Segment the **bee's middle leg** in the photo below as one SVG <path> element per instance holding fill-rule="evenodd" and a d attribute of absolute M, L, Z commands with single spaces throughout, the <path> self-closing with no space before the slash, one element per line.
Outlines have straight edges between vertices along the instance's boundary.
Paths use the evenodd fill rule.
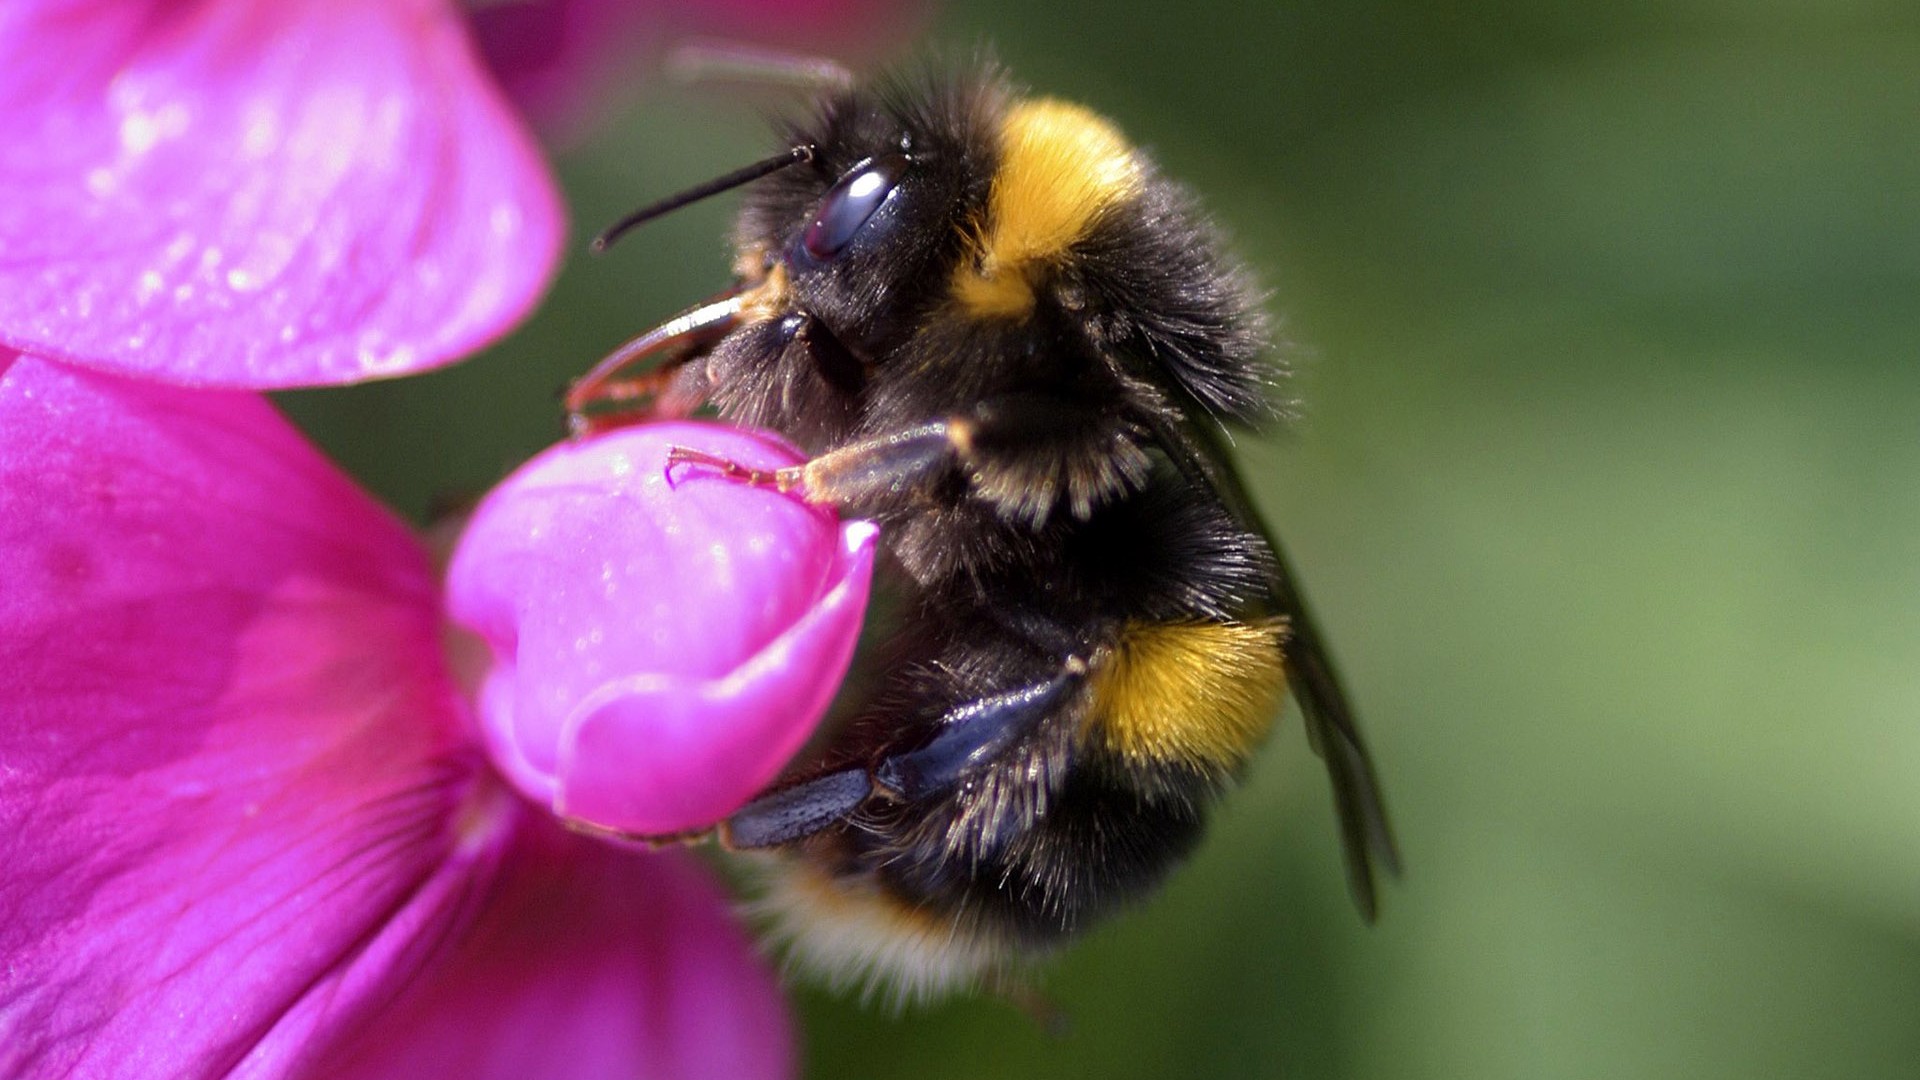
<path fill-rule="evenodd" d="M 899 495 L 952 468 L 966 448 L 965 427 L 953 421 L 936 421 L 873 440 L 867 440 L 834 450 L 795 466 L 771 470 L 748 468 L 718 454 L 681 446 L 670 448 L 667 465 L 694 465 L 708 467 L 735 481 L 803 495 L 810 502 L 839 507 L 861 507 L 885 497 Z"/>

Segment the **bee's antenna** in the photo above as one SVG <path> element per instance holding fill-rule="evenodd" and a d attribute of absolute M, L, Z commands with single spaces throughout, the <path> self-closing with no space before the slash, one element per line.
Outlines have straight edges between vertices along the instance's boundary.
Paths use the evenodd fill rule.
<path fill-rule="evenodd" d="M 596 254 L 601 253 L 628 231 L 646 222 L 710 196 L 748 183 L 795 164 L 812 160 L 816 151 L 813 146 L 804 144 L 795 146 L 772 157 L 734 171 L 633 211 L 605 229 L 590 242 L 589 249 Z"/>
<path fill-rule="evenodd" d="M 792 86 L 815 91 L 845 91 L 856 82 L 851 71 L 836 61 L 826 58 L 760 47 L 740 42 L 713 40 L 697 40 L 675 48 L 664 62 L 667 74 L 677 82 L 687 84 L 725 80 L 746 83 Z"/>

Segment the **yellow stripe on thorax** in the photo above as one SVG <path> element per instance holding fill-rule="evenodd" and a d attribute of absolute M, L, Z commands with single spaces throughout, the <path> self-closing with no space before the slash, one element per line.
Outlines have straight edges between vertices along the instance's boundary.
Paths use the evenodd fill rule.
<path fill-rule="evenodd" d="M 1107 209 L 1136 195 L 1141 185 L 1140 167 L 1131 147 L 1113 124 L 1084 107 L 1052 99 L 1037 99 L 1013 105 L 1002 125 L 999 165 L 992 182 L 985 219 L 975 224 L 974 249 L 956 272 L 952 288 L 959 305 L 977 316 L 1020 316 L 1033 309 L 1033 273 L 1066 253 Z"/>
<path fill-rule="evenodd" d="M 1123 758 L 1143 763 L 1164 762 L 1212 768 L 1233 768 L 1246 758 L 1270 730 L 1286 684 L 1281 648 L 1285 633 L 1284 619 L 1253 623 L 1141 623 L 1130 625 L 1095 677 L 1093 707 L 1088 715 L 1089 735 Z"/>

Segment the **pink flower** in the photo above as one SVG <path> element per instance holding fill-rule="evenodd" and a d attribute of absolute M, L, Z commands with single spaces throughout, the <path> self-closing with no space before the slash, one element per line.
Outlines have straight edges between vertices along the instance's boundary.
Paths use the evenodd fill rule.
<path fill-rule="evenodd" d="M 703 877 L 676 853 L 645 855 L 564 834 L 500 779 L 444 656 L 440 597 L 424 550 L 254 395 L 176 389 L 10 356 L 0 382 L 0 686 L 0 912 L 0 1075 L 281 1076 L 342 1067 L 348 1076 L 776 1076 L 786 1068 L 787 1034 L 777 994 Z M 845 668 L 864 605 L 873 535 L 772 493 L 703 478 L 670 487 L 657 478 L 669 438 L 780 465 L 794 455 L 745 433 L 687 424 L 629 431 L 540 457 L 487 500 L 456 557 L 451 608 L 469 618 L 503 658 L 486 682 L 488 739 L 522 789 L 546 777 L 563 812 L 617 828 L 676 830 L 712 825 L 768 781 L 817 717 Z"/>
<path fill-rule="evenodd" d="M 548 135 L 565 141 L 579 132 L 624 80 L 631 82 L 631 53 L 692 36 L 718 34 L 728 39 L 754 38 L 789 52 L 845 57 L 846 51 L 894 35 L 920 19 L 926 5 L 912 0 L 538 0 L 466 0 L 480 50 L 509 94 Z"/>
<path fill-rule="evenodd" d="M 628 431 L 546 453 L 484 502 L 458 552 L 445 598 L 420 544 L 302 440 L 252 389 L 350 381 L 449 363 L 513 325 L 551 277 L 563 226 L 548 170 L 477 61 L 458 13 L 443 0 L 17 0 L 0 9 L 0 473 L 0 970 L 0 1076 L 777 1076 L 791 1067 L 787 1022 L 776 991 L 701 869 L 678 851 L 646 854 L 568 833 L 554 819 L 631 833 L 699 830 L 769 782 L 811 726 L 843 673 L 865 601 L 873 534 L 777 495 L 702 478 L 664 483 L 663 446 L 672 439 L 770 465 L 793 460 L 791 450 L 757 435 L 694 425 Z"/>
<path fill-rule="evenodd" d="M 843 26 L 868 37 L 903 20 L 881 17 L 880 0 L 686 0 L 665 6 L 633 0 L 470 0 L 487 56 L 476 50 L 466 15 L 452 0 L 8 0 L 0 5 L 0 301 L 0 346 L 105 370 L 197 386 L 272 388 L 334 384 L 417 372 L 458 360 L 513 326 L 542 294 L 556 267 L 565 223 L 550 171 L 487 67 L 488 60 L 545 116 L 573 110 L 617 69 L 618 46 L 633 47 L 641 19 L 783 36 L 798 22 L 814 32 Z"/>
<path fill-rule="evenodd" d="M 13 0 L 0 13 L 0 240 L 0 345 L 86 366 L 193 385 L 264 388 L 344 382 L 422 370 L 458 359 L 510 327 L 532 306 L 553 273 L 564 228 L 559 202 L 547 166 L 474 56 L 462 19 L 445 0 Z"/>

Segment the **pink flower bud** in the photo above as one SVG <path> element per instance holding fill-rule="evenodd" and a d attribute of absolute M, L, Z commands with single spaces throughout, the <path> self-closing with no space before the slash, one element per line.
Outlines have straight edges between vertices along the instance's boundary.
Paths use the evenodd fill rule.
<path fill-rule="evenodd" d="M 456 550 L 449 574 L 448 608 L 454 620 L 486 640 L 494 661 L 479 691 L 479 712 L 497 764 L 526 795 L 574 823 L 634 835 L 673 834 L 712 826 L 768 784 L 809 735 L 830 703 L 851 659 L 868 593 L 876 529 L 866 522 L 839 523 L 831 511 L 697 467 L 665 465 L 669 446 L 686 444 L 762 470 L 796 463 L 794 452 L 771 437 L 710 424 L 680 422 L 633 427 L 544 452 L 494 490 L 478 509 Z"/>

